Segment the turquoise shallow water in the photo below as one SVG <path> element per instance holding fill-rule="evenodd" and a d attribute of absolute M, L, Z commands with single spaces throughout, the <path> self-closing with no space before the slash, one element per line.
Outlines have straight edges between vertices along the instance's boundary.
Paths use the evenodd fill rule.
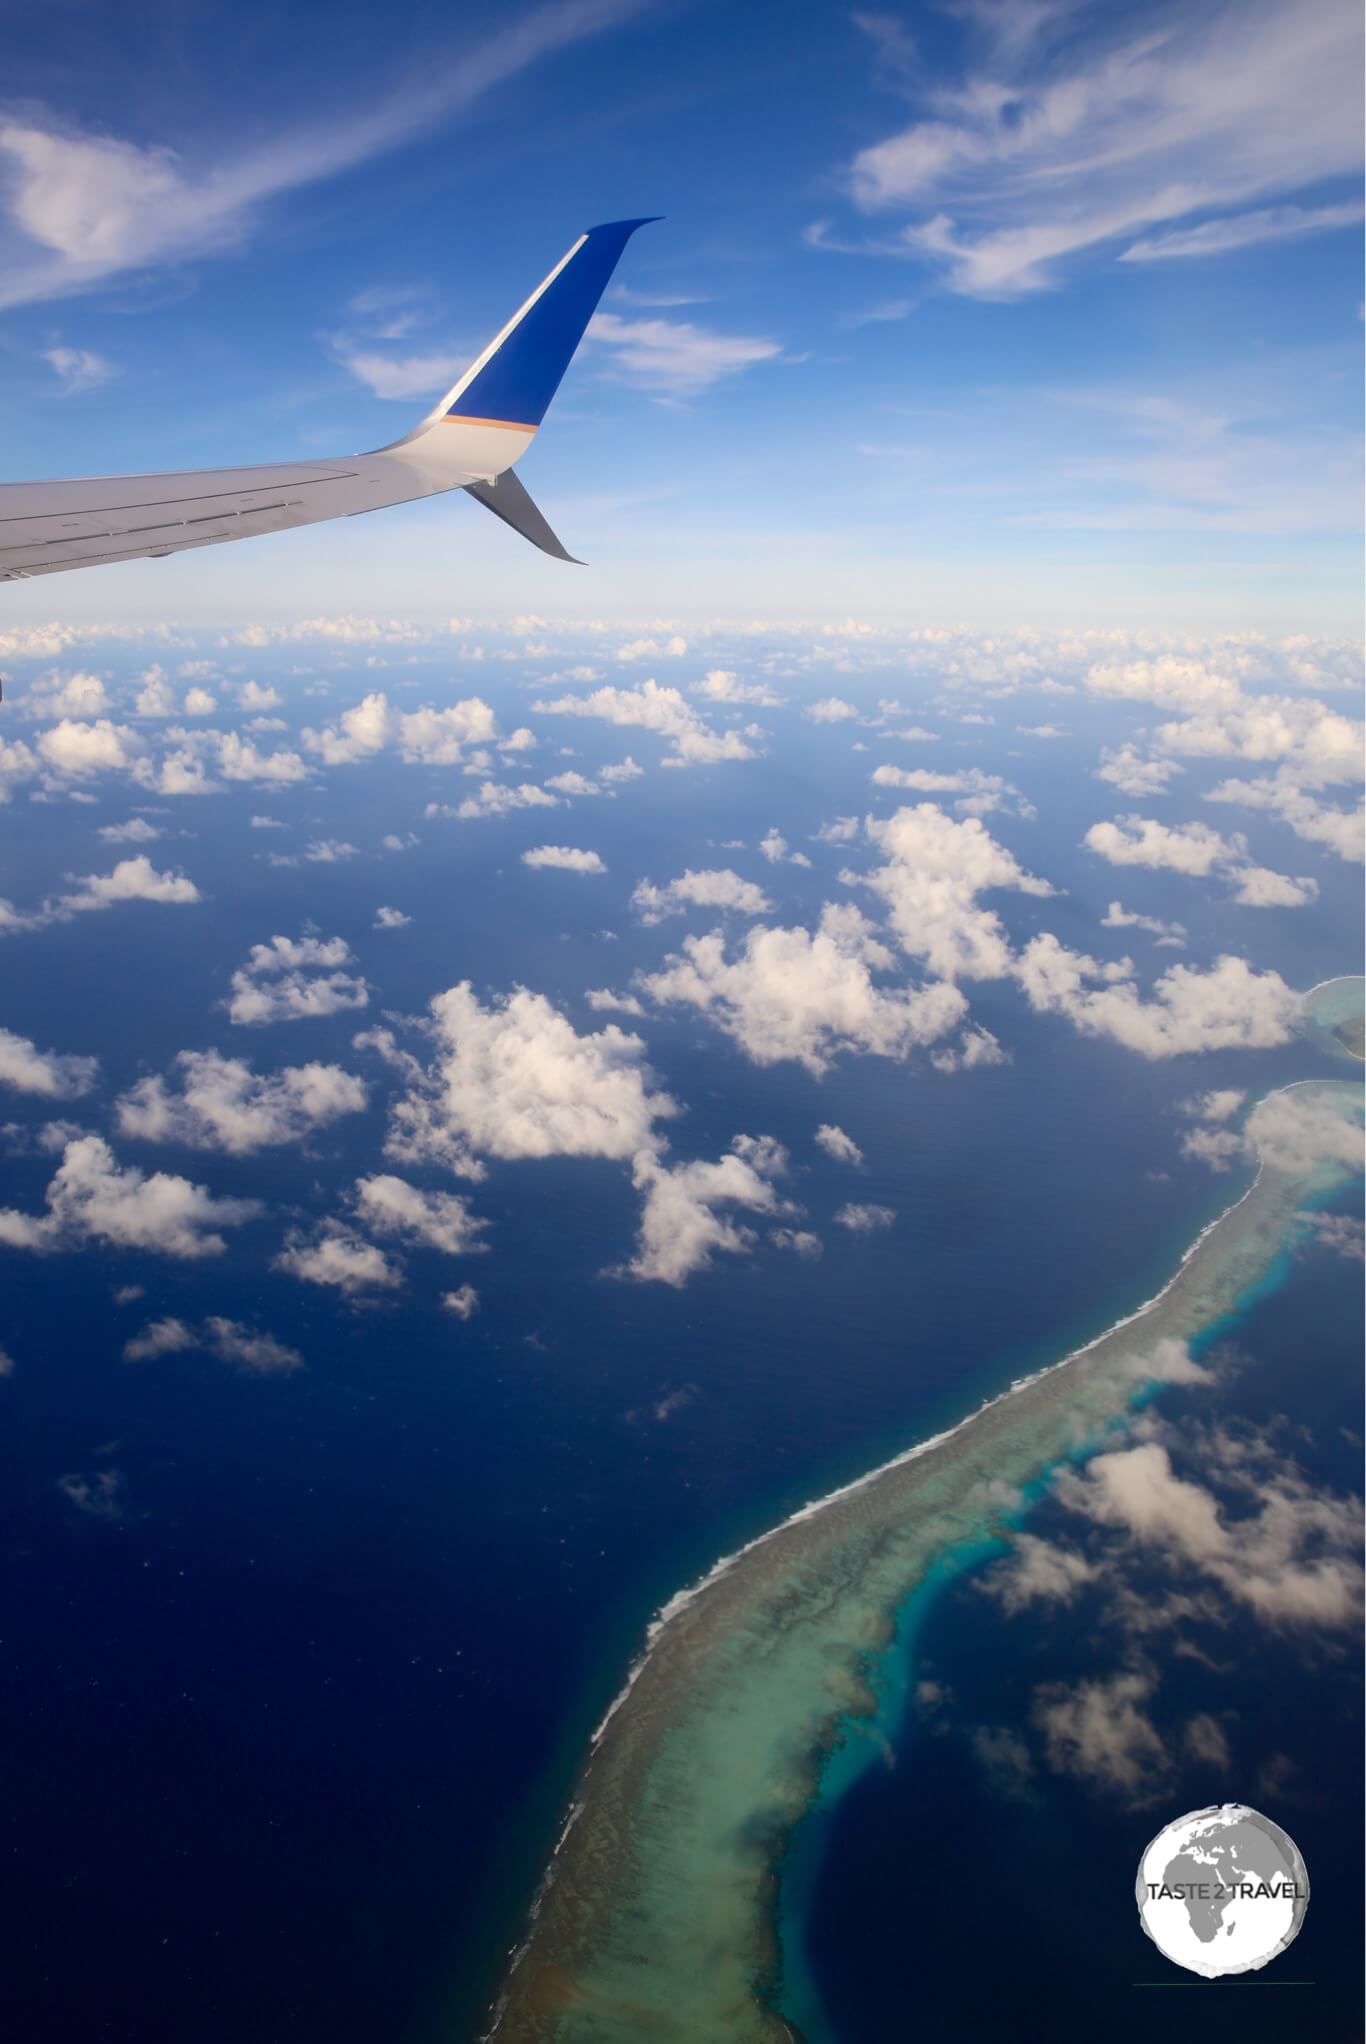
<path fill-rule="evenodd" d="M 1341 1023 L 1361 1016 L 1363 981 L 1359 976 L 1346 975 L 1325 982 L 1310 990 L 1309 999 L 1310 1012 L 1317 1024 L 1330 1029 Z"/>
<path fill-rule="evenodd" d="M 808 2044 L 864 2044 L 909 2030 L 935 2044 L 978 2032 L 1009 1983 L 1011 2036 L 1035 2044 L 1060 2034 L 1103 2034 L 1137 2044 L 1152 2036 L 1151 1980 L 1165 1981 L 1163 2033 L 1194 2040 L 1212 2033 L 1329 2044 L 1356 2032 L 1361 1958 L 1361 1676 L 1352 1645 L 1266 1628 L 1231 1606 L 1134 1656 L 1106 1620 L 1099 1593 L 1089 1590 L 1064 1609 L 1038 1606 L 1009 1618 L 982 1591 L 992 1560 L 982 1554 L 936 1580 L 931 1601 L 918 1606 L 897 1680 L 885 1757 L 843 1777 L 834 1770 L 815 1825 L 800 1838 L 784 1900 L 784 1951 L 797 1954 L 789 2005 Z M 1203 1426 L 1268 1429 L 1326 1494 L 1351 1494 L 1361 1479 L 1360 1266 L 1308 1248 L 1284 1255 L 1199 1345 L 1226 1366 L 1212 1389 L 1160 1389 L 1156 1409 L 1197 1443 Z M 1291 1831 L 1310 1863 L 1313 1898 L 1303 1936 L 1237 2003 L 1237 2016 L 1209 2011 L 1209 1982 L 1181 1991 L 1179 1970 L 1155 1958 L 1131 1909 L 1133 1869 L 1141 1846 L 1167 1818 L 1216 1800 L 1249 1800 Z M 1174 1761 L 1154 1801 L 1139 1807 L 1043 1766 L 1029 1704 L 1040 1685 L 1083 1680 L 1137 1664 L 1153 1679 L 1147 1708 Z M 1028 1779 L 993 1776 L 973 1746 L 983 1727 L 1010 1732 L 1035 1763 Z M 1226 1766 L 1182 1750 L 1181 1727 L 1195 1713 L 1218 1720 L 1229 1742 Z M 975 1905 L 920 1874 L 926 1865 L 963 1863 L 984 1870 Z M 1077 1522 L 1043 1496 L 1027 1514 L 1031 1532 L 1077 1541 Z M 1161 1571 L 1131 1561 L 1131 1587 L 1156 1602 L 1171 1586 Z M 929 1709 L 911 1694 L 915 1678 L 930 1679 L 949 1701 Z M 1360 1212 L 1355 1192 L 1322 1203 L 1345 1216 Z M 1294 2015 L 1274 1988 L 1286 1980 L 1314 1982 L 1294 1989 Z M 1097 1562 L 1101 1543 L 1090 1538 L 1080 1550 Z"/>
<path fill-rule="evenodd" d="M 1009 1552 L 1008 1542 L 994 1537 L 968 1540 L 941 1560 L 897 1612 L 895 1637 L 870 1682 L 878 1707 L 872 1721 L 850 1720 L 847 1737 L 822 1765 L 819 1789 L 811 1807 L 796 1830 L 783 1861 L 778 1909 L 782 1980 L 780 2007 L 796 2026 L 806 2044 L 842 2044 L 806 1956 L 817 1886 L 838 1876 L 836 1839 L 842 1805 L 865 1777 L 906 1764 L 924 1764 L 927 1756 L 911 1719 L 911 1696 L 920 1670 L 919 1645 L 951 1586 Z M 1284 1284 L 1295 1268 L 1295 1249 L 1287 1246 L 1243 1292 L 1235 1308 L 1214 1321 L 1188 1344 L 1196 1359 L 1244 1323 L 1260 1301 Z M 1028 1527 L 1036 1508 L 1048 1498 L 1052 1472 L 1023 1487 L 1020 1507 L 1002 1520 L 1012 1528 Z M 1123 1438 L 1126 1422 L 1117 1419 L 1068 1459 L 1074 1464 Z M 1135 1413 L 1161 1397 L 1165 1387 L 1156 1381 L 1138 1387 L 1131 1405 Z M 1332 1205 L 1341 1194 L 1329 1192 L 1305 1201 L 1306 1207 Z"/>
<path fill-rule="evenodd" d="M 1310 989 L 1307 999 L 1311 1036 L 1331 1055 L 1360 1062 L 1335 1033 L 1339 1026 L 1354 1021 L 1360 1024 L 1363 1007 L 1363 983 L 1362 977 L 1349 975 L 1332 979 Z"/>
<path fill-rule="evenodd" d="M 795 2025 L 805 2044 L 845 2044 L 844 2035 L 827 2008 L 808 1956 L 812 1916 L 821 1886 L 838 1880 L 843 1806 L 860 1787 L 899 1768 L 933 1765 L 933 1753 L 919 1732 L 911 1701 L 915 1684 L 923 1672 L 921 1646 L 927 1631 L 936 1631 L 936 1652 L 943 1655 L 945 1624 L 934 1625 L 951 1588 L 1008 1552 L 1008 1541 L 975 1537 L 943 1556 L 897 1612 L 895 1636 L 869 1681 L 878 1706 L 872 1719 L 851 1720 L 841 1743 L 824 1761 L 812 1806 L 797 1827 L 783 1859 L 778 1907 L 781 1954 L 780 2009 Z M 1238 1331 L 1254 1342 L 1256 1308 L 1298 1272 L 1295 1246 L 1288 1243 L 1241 1293 L 1234 1307 L 1190 1338 L 1189 1351 L 1197 1359 Z M 1019 1508 L 1004 1516 L 1004 1525 L 1027 1528 L 1051 1491 L 1051 1471 L 1024 1487 Z M 1117 1418 L 1067 1458 L 1076 1466 L 1099 1448 L 1122 1442 L 1126 1422 Z M 1135 1412 L 1174 1393 L 1153 1380 L 1137 1389 L 1130 1408 Z M 1333 1189 L 1305 1198 L 1305 1210 L 1342 1204 L 1341 1190 Z"/>
<path fill-rule="evenodd" d="M 982 1562 L 983 1540 L 1062 1460 L 1077 1460 L 1161 1380 L 1189 1372 L 1188 1346 L 1208 1347 L 1283 1268 L 1305 1200 L 1341 1183 L 1347 1167 L 1335 1161 L 1360 1103 L 1353 1085 L 1307 1085 L 1267 1101 L 1265 1126 L 1284 1145 L 1287 1115 L 1299 1131 L 1294 1149 L 1265 1150 L 1256 1183 L 1208 1227 L 1158 1294 L 1103 1337 L 1001 1395 L 967 1421 L 793 1518 L 719 1567 L 704 1584 L 676 1600 L 595 1748 L 536 1923 L 494 2031 L 499 2038 L 606 2044 L 639 2036 L 776 2038 L 785 2031 L 770 2011 L 801 2018 L 786 2000 L 796 1920 L 814 1892 L 802 1855 L 869 1775 L 869 1751 L 885 1750 L 914 1656 L 905 1651 L 955 1580 Z M 797 1960 L 791 1986 L 814 2034 L 823 2038 L 811 1977 Z M 822 1815 L 802 1832 L 814 1794 Z M 771 1870 L 777 1869 L 776 1945 Z"/>
<path fill-rule="evenodd" d="M 903 1763 L 897 1749 L 905 1731 L 916 1674 L 919 1639 L 942 1595 L 958 1576 L 1004 1551 L 1004 1544 L 992 1538 L 966 1542 L 934 1567 L 923 1584 L 898 1609 L 894 1641 L 880 1660 L 870 1686 L 878 1702 L 874 1717 L 847 1723 L 842 1742 L 822 1765 L 818 1792 L 795 1830 L 781 1863 L 778 1911 L 781 1981 L 778 2000 L 782 2013 L 794 2023 L 805 2044 L 838 2044 L 838 2038 L 808 1959 L 808 1930 L 818 1885 L 826 1877 L 836 1819 L 846 1798 L 866 1778 L 889 1772 Z"/>

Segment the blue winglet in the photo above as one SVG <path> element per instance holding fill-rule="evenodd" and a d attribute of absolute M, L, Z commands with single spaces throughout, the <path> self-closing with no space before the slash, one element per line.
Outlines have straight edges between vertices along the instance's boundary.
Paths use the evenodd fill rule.
<path fill-rule="evenodd" d="M 453 392 L 445 414 L 450 417 L 538 428 L 629 238 L 640 227 L 661 216 L 606 223 L 588 230 L 563 258 Z"/>

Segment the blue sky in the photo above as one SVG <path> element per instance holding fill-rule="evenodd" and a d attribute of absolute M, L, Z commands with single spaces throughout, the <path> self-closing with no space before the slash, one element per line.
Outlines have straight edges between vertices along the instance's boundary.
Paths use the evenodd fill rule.
<path fill-rule="evenodd" d="M 682 0 L 573 0 L 539 8 L 387 7 L 148 6 L 117 18 L 57 3 L 10 38 L 0 132 L 0 406 L 10 478 L 347 452 L 397 437 L 585 224 L 630 213 L 667 216 L 638 239 L 522 473 L 588 574 L 542 560 L 460 498 L 185 560 L 61 578 L 5 593 L 10 619 L 286 616 L 301 604 L 386 614 L 696 619 L 757 616 L 1354 632 L 1359 620 L 1360 22 L 1344 0 L 1245 0 L 1235 8 L 1027 4 L 856 9 Z"/>

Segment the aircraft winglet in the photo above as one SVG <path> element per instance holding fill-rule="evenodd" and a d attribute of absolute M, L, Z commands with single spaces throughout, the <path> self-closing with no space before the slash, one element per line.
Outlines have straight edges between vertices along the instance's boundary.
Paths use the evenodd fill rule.
<path fill-rule="evenodd" d="M 533 432 L 539 427 L 627 243 L 636 230 L 658 216 L 597 225 L 583 233 L 423 423 L 441 418 Z"/>
<path fill-rule="evenodd" d="M 512 468 L 507 468 L 491 482 L 475 482 L 464 486 L 465 491 L 546 554 L 572 564 L 585 565 L 566 550 Z"/>

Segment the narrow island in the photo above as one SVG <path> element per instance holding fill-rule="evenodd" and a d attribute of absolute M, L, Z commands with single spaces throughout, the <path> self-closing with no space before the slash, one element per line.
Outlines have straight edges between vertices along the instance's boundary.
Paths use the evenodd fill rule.
<path fill-rule="evenodd" d="M 500 2044 L 801 2044 L 798 2026 L 783 2010 L 777 1901 L 785 1845 L 819 1790 L 822 1767 L 875 1712 L 874 1672 L 895 1638 L 897 1613 L 935 1569 L 990 1537 L 1059 1463 L 1084 1453 L 1166 1377 L 1189 1373 L 1190 1346 L 1210 1340 L 1297 1237 L 1304 1209 L 1348 1182 L 1359 1146 L 1360 1085 L 1319 1079 L 1271 1093 L 1253 1109 L 1247 1128 L 1259 1160 L 1254 1185 L 1201 1233 L 1161 1292 L 1098 1338 L 1013 1386 L 946 1431 L 799 1512 L 717 1565 L 698 1585 L 675 1596 L 652 1624 L 643 1654 L 595 1736 L 523 1943 L 513 1956 L 485 2039 Z M 1336 1032 L 1351 1008 L 1336 980 L 1321 1012 L 1307 1002 L 1316 1023 Z"/>

